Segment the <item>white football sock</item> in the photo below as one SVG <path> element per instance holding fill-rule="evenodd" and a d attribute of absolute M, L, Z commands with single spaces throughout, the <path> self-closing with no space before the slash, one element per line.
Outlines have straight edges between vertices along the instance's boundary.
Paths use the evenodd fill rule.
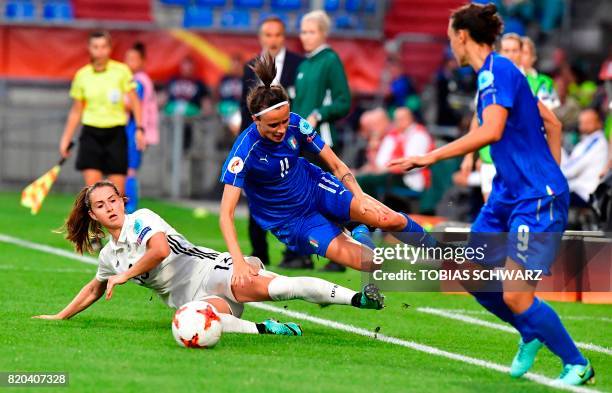
<path fill-rule="evenodd" d="M 221 320 L 223 333 L 238 333 L 255 334 L 259 334 L 258 330 L 255 323 L 247 320 L 240 319 L 230 314 L 220 313 L 218 314 Z"/>
<path fill-rule="evenodd" d="M 277 301 L 281 300 L 302 299 L 306 301 L 318 304 L 336 304 L 351 305 L 351 301 L 356 292 L 328 281 L 312 277 L 294 277 L 278 276 L 271 281 L 268 287 L 268 291 L 271 299 Z"/>

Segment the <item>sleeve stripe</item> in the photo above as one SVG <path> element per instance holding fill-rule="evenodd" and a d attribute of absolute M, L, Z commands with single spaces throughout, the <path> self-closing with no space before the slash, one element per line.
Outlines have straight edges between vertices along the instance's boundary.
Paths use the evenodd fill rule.
<path fill-rule="evenodd" d="M 250 133 L 252 131 L 249 131 L 244 134 L 242 139 L 238 145 L 237 146 L 235 150 L 233 150 L 234 154 L 235 155 L 238 151 L 240 147 L 246 138 Z M 226 174 L 228 169 L 226 165 L 226 167 L 225 170 L 222 175 L 221 178 L 222 180 L 224 178 Z M 230 154 L 231 156 L 231 151 Z"/>
<path fill-rule="evenodd" d="M 247 154 L 244 160 L 243 166 L 244 165 L 243 169 L 246 168 L 248 157 L 249 159 L 250 154 L 253 149 L 260 141 L 259 139 L 257 142 L 255 142 Z M 235 184 L 237 177 L 238 176 L 234 176 L 234 180 L 232 183 L 232 185 L 236 185 Z"/>

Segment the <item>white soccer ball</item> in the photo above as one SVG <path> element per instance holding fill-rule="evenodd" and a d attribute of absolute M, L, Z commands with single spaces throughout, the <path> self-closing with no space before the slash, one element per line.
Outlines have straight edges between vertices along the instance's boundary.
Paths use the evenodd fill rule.
<path fill-rule="evenodd" d="M 202 301 L 194 301 L 185 304 L 178 309 L 175 314 L 172 323 L 172 329 L 173 335 L 177 343 L 181 346 L 191 348 L 211 348 L 220 340 L 222 329 L 221 321 L 217 310 L 209 303 Z"/>

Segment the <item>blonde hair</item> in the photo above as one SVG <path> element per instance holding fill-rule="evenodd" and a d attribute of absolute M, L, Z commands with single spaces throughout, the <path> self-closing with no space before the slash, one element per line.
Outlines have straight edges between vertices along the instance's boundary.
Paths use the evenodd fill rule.
<path fill-rule="evenodd" d="M 301 24 L 305 21 L 312 21 L 316 22 L 321 32 L 326 36 L 327 36 L 330 30 L 331 26 L 331 21 L 329 17 L 325 11 L 321 10 L 316 10 L 309 12 L 303 16 Z"/>
<path fill-rule="evenodd" d="M 526 36 L 522 37 L 521 36 L 522 45 L 523 43 L 523 48 L 527 46 L 529 47 L 535 59 L 537 59 L 537 51 L 535 45 L 535 44 L 532 39 Z"/>

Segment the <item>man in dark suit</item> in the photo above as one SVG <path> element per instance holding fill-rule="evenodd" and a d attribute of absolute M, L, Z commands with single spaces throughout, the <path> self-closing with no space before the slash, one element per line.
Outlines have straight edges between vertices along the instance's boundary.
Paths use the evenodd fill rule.
<path fill-rule="evenodd" d="M 304 57 L 285 49 L 285 24 L 280 18 L 272 16 L 262 21 L 259 28 L 259 39 L 262 49 L 262 53 L 269 53 L 275 58 L 277 73 L 274 83 L 280 84 L 288 91 L 290 98 L 295 98 L 295 90 L 294 86 L 298 68 Z M 250 214 L 249 221 L 249 236 L 253 250 L 252 255 L 260 258 L 264 264 L 269 264 L 269 254 L 266 233 L 253 219 Z M 245 64 L 243 74 L 243 90 L 241 104 L 242 125 L 241 130 L 245 129 L 253 122 L 246 104 L 246 98 L 250 89 L 258 84 L 258 80 L 250 66 L 254 63 L 255 57 Z M 314 268 L 310 256 L 300 256 L 286 248 L 280 267 L 289 268 Z"/>

